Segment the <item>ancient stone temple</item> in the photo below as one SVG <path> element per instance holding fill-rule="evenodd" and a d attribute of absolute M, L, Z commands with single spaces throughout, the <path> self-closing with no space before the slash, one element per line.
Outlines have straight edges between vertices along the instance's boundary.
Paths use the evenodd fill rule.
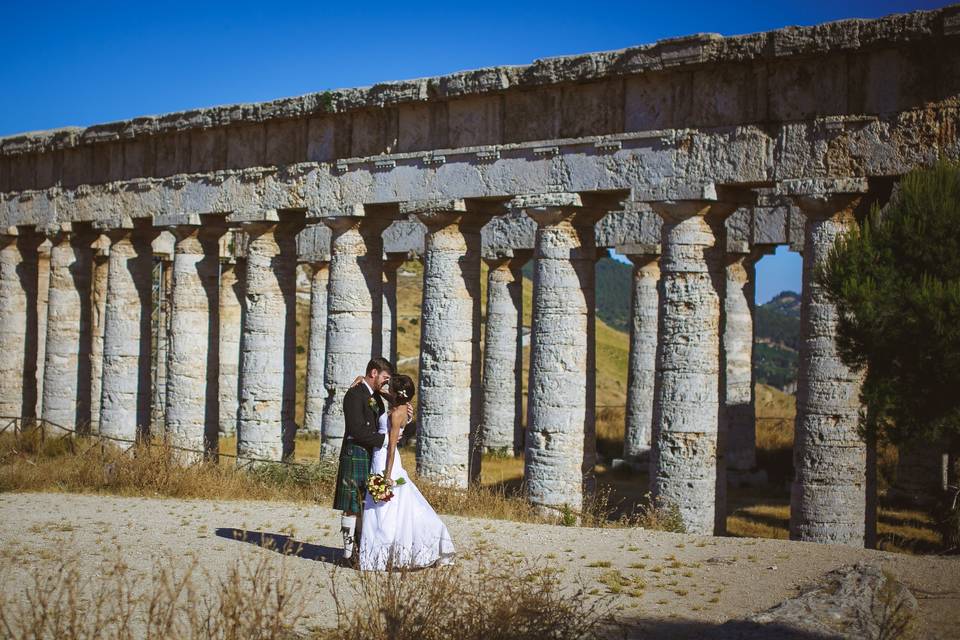
<path fill-rule="evenodd" d="M 907 170 L 940 156 L 960 158 L 960 6 L 938 10 L 730 37 L 702 34 L 631 48 L 244 105 L 220 107 L 0 138 L 0 407 L 6 416 L 30 416 L 131 441 L 151 431 L 190 451 L 215 450 L 219 435 L 236 433 L 241 464 L 290 456 L 297 427 L 321 433 L 323 455 L 335 456 L 343 436 L 342 395 L 372 355 L 396 355 L 397 264 L 408 255 L 423 259 L 422 339 L 419 360 L 418 472 L 435 481 L 463 488 L 478 477 L 482 450 L 524 454 L 528 498 L 544 510 L 579 509 L 592 490 L 595 453 L 594 261 L 613 247 L 634 263 L 625 460 L 649 465 L 653 493 L 677 505 L 690 532 L 723 532 L 727 473 L 748 473 L 755 463 L 751 361 L 754 262 L 780 244 L 804 254 L 801 353 L 790 529 L 795 539 L 861 545 L 869 538 L 867 451 L 856 430 L 859 377 L 839 360 L 833 340 L 836 312 L 812 278 L 833 242 Z M 311 308 L 304 425 L 295 424 L 295 306 L 298 263 L 308 268 Z M 522 266 L 531 260 L 534 277 L 527 412 L 521 400 Z M 481 314 L 483 265 L 486 269 L 486 314 Z M 157 249 L 161 231 L 173 248 Z"/>

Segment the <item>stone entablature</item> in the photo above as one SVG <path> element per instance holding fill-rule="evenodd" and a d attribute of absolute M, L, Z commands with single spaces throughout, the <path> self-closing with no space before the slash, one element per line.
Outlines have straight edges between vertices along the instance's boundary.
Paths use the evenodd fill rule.
<path fill-rule="evenodd" d="M 214 107 L 91 126 L 21 134 L 0 139 L 0 192 L 115 182 L 150 176 L 162 177 L 223 170 L 364 158 L 376 156 L 660 130 L 794 122 L 853 115 L 871 118 L 943 104 L 957 106 L 960 60 L 960 6 L 896 15 L 874 20 L 852 20 L 731 37 L 701 34 L 615 51 L 542 59 L 530 65 L 481 69 L 432 78 L 379 84 L 368 88 L 330 91 L 262 103 Z M 438 152 L 424 162 L 436 167 L 448 159 Z"/>

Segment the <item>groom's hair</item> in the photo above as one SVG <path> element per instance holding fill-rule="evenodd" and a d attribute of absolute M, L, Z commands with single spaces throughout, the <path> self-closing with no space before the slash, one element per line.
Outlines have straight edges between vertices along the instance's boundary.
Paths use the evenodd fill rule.
<path fill-rule="evenodd" d="M 375 357 L 368 362 L 365 373 L 369 376 L 373 370 L 383 372 L 385 371 L 392 374 L 393 370 L 392 366 L 389 361 L 381 357 Z"/>

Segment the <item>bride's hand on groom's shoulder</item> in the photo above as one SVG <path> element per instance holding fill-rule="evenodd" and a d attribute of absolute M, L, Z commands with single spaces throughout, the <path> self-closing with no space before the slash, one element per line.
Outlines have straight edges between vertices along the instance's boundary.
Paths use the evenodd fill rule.
<path fill-rule="evenodd" d="M 357 376 L 350 386 L 351 388 L 356 386 L 360 384 L 363 380 L 363 376 Z"/>

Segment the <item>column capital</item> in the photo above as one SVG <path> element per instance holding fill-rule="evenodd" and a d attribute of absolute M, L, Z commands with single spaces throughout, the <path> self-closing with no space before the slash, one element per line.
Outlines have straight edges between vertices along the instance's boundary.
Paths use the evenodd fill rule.
<path fill-rule="evenodd" d="M 362 227 L 366 231 L 372 231 L 381 232 L 392 223 L 392 219 L 386 219 L 378 217 L 371 217 L 364 215 L 331 215 L 318 218 L 319 222 L 330 228 L 334 234 L 343 232 L 350 229 Z"/>
<path fill-rule="evenodd" d="M 110 239 L 111 244 L 126 239 L 134 239 L 151 242 L 163 231 L 152 226 L 152 220 L 143 218 L 139 219 L 131 219 L 128 216 L 114 222 L 94 223 L 94 228 L 99 230 Z"/>
<path fill-rule="evenodd" d="M 787 180 L 777 184 L 776 195 L 789 197 L 808 218 L 852 218 L 854 210 L 869 189 L 867 178 L 830 178 L 822 179 Z"/>
<path fill-rule="evenodd" d="M 524 213 L 540 226 L 551 226 L 567 221 L 576 226 L 584 226 L 593 224 L 607 213 L 605 209 L 595 206 L 590 206 L 579 193 L 567 192 L 520 195 L 513 198 L 507 205 L 510 210 Z"/>
<path fill-rule="evenodd" d="M 509 254 L 503 253 L 494 256 L 484 257 L 483 259 L 490 269 L 495 269 L 505 266 L 512 268 L 521 266 L 533 258 L 533 249 L 510 249 Z"/>

